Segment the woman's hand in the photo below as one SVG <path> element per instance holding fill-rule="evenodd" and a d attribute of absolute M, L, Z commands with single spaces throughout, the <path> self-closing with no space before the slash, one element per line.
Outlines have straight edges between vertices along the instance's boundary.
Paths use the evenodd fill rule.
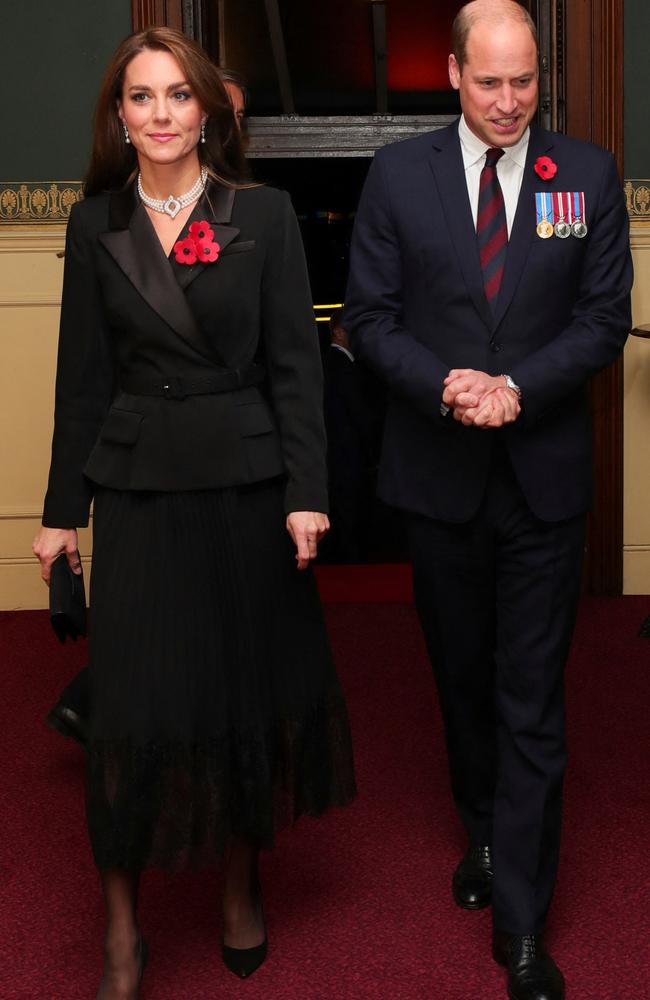
<path fill-rule="evenodd" d="M 51 566 L 61 553 L 65 552 L 70 566 L 73 572 L 78 575 L 82 573 L 81 562 L 78 547 L 77 529 L 65 529 L 53 528 L 42 526 L 35 539 L 32 546 L 32 550 L 39 560 L 41 565 L 41 577 L 49 587 Z"/>
<path fill-rule="evenodd" d="M 328 517 L 324 513 L 308 511 L 299 511 L 288 514 L 286 522 L 287 529 L 296 547 L 296 558 L 299 571 L 307 568 L 311 560 L 316 557 L 318 543 L 327 532 L 330 526 Z"/>

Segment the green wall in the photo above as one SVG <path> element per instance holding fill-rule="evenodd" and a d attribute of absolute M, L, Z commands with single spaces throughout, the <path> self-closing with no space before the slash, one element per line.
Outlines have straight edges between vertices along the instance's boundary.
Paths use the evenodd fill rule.
<path fill-rule="evenodd" d="M 89 152 L 93 108 L 101 78 L 109 57 L 119 41 L 131 31 L 131 1 L 125 0 L 3 0 L 1 57 L 3 81 L 2 149 L 0 155 L 0 182 L 78 180 L 83 176 Z"/>
<path fill-rule="evenodd" d="M 648 47 L 650 36 L 650 3 L 646 0 L 625 0 L 625 52 L 624 65 L 625 109 L 624 117 L 625 153 L 624 173 L 627 178 L 650 178 L 650 61 Z"/>

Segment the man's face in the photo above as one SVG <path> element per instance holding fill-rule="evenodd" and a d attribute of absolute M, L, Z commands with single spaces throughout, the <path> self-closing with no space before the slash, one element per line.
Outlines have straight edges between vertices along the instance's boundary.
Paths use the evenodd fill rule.
<path fill-rule="evenodd" d="M 245 113 L 245 104 L 244 95 L 241 89 L 233 81 L 222 81 L 226 90 L 233 108 L 233 112 L 238 126 L 241 128 L 241 124 Z"/>
<path fill-rule="evenodd" d="M 461 72 L 453 53 L 449 58 L 449 75 L 452 86 L 459 91 L 461 105 L 467 124 L 473 133 L 490 147 L 511 147 L 519 141 L 535 113 L 538 99 L 537 54 L 535 42 L 527 25 L 514 20 L 508 20 L 497 24 L 479 20 L 471 29 L 466 48 L 466 60 Z"/>

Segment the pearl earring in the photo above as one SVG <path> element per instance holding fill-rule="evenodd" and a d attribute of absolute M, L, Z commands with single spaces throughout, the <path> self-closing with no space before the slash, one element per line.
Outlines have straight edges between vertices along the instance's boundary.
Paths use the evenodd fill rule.
<path fill-rule="evenodd" d="M 200 140 L 202 144 L 205 144 L 206 140 L 205 135 L 205 122 L 202 122 L 201 127 L 200 133 L 201 137 Z"/>
<path fill-rule="evenodd" d="M 131 140 L 130 140 L 128 128 L 125 122 L 122 122 L 124 133 L 125 143 L 127 144 L 131 144 Z"/>

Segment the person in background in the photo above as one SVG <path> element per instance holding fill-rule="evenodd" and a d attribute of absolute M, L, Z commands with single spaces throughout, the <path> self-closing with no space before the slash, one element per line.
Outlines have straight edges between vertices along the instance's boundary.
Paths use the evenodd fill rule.
<path fill-rule="evenodd" d="M 383 411 L 383 389 L 381 383 L 364 366 L 357 363 L 351 349 L 348 335 L 342 324 L 342 309 L 338 308 L 330 318 L 330 346 L 324 358 L 324 410 L 328 444 L 328 475 L 332 528 L 323 546 L 323 560 L 337 563 L 357 563 L 364 558 L 366 547 L 366 532 L 369 514 L 373 505 L 380 448 Z"/>
<path fill-rule="evenodd" d="M 316 815 L 351 801 L 356 793 L 346 705 L 336 675 L 311 566 L 328 525 L 320 352 L 298 223 L 286 193 L 249 182 L 240 136 L 216 69 L 199 46 L 172 28 L 151 28 L 124 39 L 107 68 L 97 105 L 92 154 L 82 201 L 73 207 L 67 230 L 52 454 L 42 527 L 32 545 L 47 583 L 52 563 L 62 552 L 79 571 L 77 527 L 88 524 L 90 503 L 94 500 L 87 740 L 86 820 L 106 907 L 104 970 L 97 1000 L 137 999 L 147 954 L 136 910 L 140 874 L 148 868 L 175 870 L 223 865 L 223 962 L 237 977 L 248 977 L 266 958 L 267 944 L 258 867 L 259 851 L 302 814 Z"/>
<path fill-rule="evenodd" d="M 50 728 L 85 747 L 87 738 L 87 723 L 89 712 L 89 684 L 87 668 L 82 668 L 61 693 L 57 701 L 47 714 L 46 721 Z M 244 122 L 245 109 L 248 102 L 248 94 L 245 82 L 239 74 L 225 68 L 218 68 L 219 74 L 231 104 L 236 122 L 241 132 L 244 150 L 246 146 Z"/>
<path fill-rule="evenodd" d="M 524 7 L 510 0 L 476 0 L 461 7 L 454 23 L 448 76 L 460 96 L 462 118 L 451 126 L 380 150 L 372 162 L 356 218 L 344 319 L 356 355 L 387 382 L 390 392 L 380 471 L 380 495 L 406 512 L 417 608 L 436 677 L 445 727 L 453 795 L 467 834 L 468 848 L 451 881 L 457 905 L 473 911 L 492 903 L 494 958 L 507 966 L 510 1000 L 560 1000 L 565 992 L 563 976 L 544 946 L 543 935 L 555 884 L 560 844 L 563 778 L 566 764 L 564 674 L 579 598 L 586 515 L 593 492 L 588 380 L 620 355 L 629 331 L 632 272 L 626 207 L 613 156 L 596 146 L 546 131 L 533 123 L 538 101 L 538 57 L 535 26 Z"/>
<path fill-rule="evenodd" d="M 238 73 L 224 67 L 219 67 L 219 74 L 232 106 L 236 121 L 241 130 L 243 130 L 246 110 L 248 102 L 248 92 L 246 84 L 242 76 Z"/>

